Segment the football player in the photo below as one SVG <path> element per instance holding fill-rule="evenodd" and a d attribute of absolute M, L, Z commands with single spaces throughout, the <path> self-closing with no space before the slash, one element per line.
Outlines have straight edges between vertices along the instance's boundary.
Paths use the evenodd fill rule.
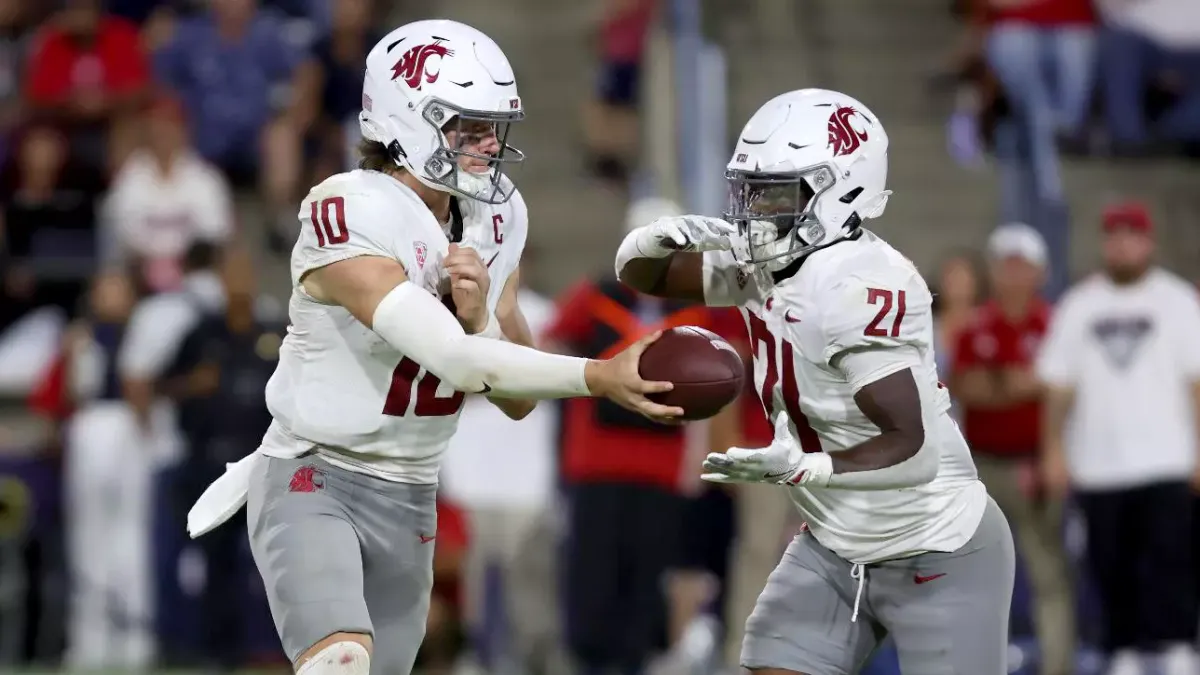
<path fill-rule="evenodd" d="M 265 396 L 274 420 L 259 449 L 213 484 L 188 515 L 193 537 L 213 528 L 246 503 L 251 546 L 282 643 L 298 674 L 312 675 L 408 674 L 423 638 L 433 579 L 432 560 L 436 533 L 435 494 L 441 457 L 455 429 L 465 393 L 484 393 L 514 419 L 529 413 L 535 399 L 601 395 L 659 421 L 682 415 L 681 409 L 653 404 L 645 394 L 669 390 L 670 384 L 643 381 L 637 374 L 637 360 L 654 335 L 608 361 L 591 361 L 534 351 L 529 330 L 516 304 L 520 259 L 527 232 L 526 205 L 504 170 L 523 158 L 507 142 L 509 129 L 524 116 L 512 69 L 498 46 L 482 32 L 453 21 L 420 21 L 391 31 L 367 56 L 360 120 L 364 143 L 361 169 L 334 176 L 313 188 L 299 208 L 300 230 L 291 258 L 290 327 Z"/>
<path fill-rule="evenodd" d="M 761 107 L 743 129 L 726 172 L 732 198 L 725 219 L 690 216 L 661 219 L 626 236 L 615 261 L 620 279 L 643 292 L 742 309 L 753 344 L 755 383 L 776 434 L 770 447 L 709 454 L 702 477 L 713 482 L 758 482 L 784 485 L 807 523 L 770 577 L 746 626 L 740 664 L 757 675 L 846 675 L 857 673 L 884 635 L 893 635 L 903 673 L 1004 674 L 1015 555 L 1007 522 L 978 479 L 968 446 L 950 416 L 948 391 L 937 381 L 932 346 L 931 293 L 911 262 L 863 225 L 885 211 L 888 138 L 878 118 L 859 101 L 837 92 L 809 88 L 780 95 Z"/>

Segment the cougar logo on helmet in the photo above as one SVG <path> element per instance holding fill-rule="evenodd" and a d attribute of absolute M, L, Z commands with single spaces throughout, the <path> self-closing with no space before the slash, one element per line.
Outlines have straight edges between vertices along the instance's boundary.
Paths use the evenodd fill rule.
<path fill-rule="evenodd" d="M 828 143 L 834 157 L 850 154 L 859 148 L 862 142 L 868 140 L 868 135 L 865 129 L 860 131 L 855 128 L 851 121 L 857 115 L 869 124 L 869 120 L 855 108 L 847 106 L 839 106 L 829 118 L 828 123 Z"/>
<path fill-rule="evenodd" d="M 440 70 L 429 72 L 427 60 L 432 56 L 437 56 L 441 58 L 451 56 L 455 53 L 443 44 L 444 40 L 436 37 L 434 43 L 417 45 L 407 50 L 393 67 L 393 80 L 402 79 L 411 89 L 420 90 L 423 84 L 436 82 L 440 74 Z"/>

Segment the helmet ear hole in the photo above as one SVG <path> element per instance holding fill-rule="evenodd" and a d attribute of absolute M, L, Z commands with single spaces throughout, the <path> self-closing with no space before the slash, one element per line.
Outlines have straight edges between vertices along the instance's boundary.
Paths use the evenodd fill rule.
<path fill-rule="evenodd" d="M 857 212 L 850 214 L 843 226 L 844 230 L 848 235 L 856 231 L 862 225 L 862 220 Z"/>
<path fill-rule="evenodd" d="M 403 159 L 408 158 L 402 147 L 397 140 L 393 140 L 388 146 L 388 151 L 393 161 L 397 164 L 401 164 Z"/>

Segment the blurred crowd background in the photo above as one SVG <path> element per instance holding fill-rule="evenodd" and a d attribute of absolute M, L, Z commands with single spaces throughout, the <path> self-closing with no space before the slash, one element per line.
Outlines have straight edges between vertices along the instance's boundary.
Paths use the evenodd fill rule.
<path fill-rule="evenodd" d="M 299 200 L 313 182 L 354 165 L 363 58 L 377 38 L 404 21 L 434 16 L 462 20 L 491 34 L 513 61 L 528 116 L 511 139 L 530 156 L 517 178 L 532 213 L 522 307 L 548 348 L 597 357 L 660 325 L 706 324 L 751 353 L 740 318 L 638 297 L 612 279 L 611 256 L 626 229 L 678 211 L 719 215 L 727 197 L 722 174 L 734 133 L 763 101 L 786 90 L 815 86 L 844 90 L 874 108 L 891 135 L 891 209 L 876 229 L 917 263 L 937 293 L 939 358 L 985 480 L 1013 523 L 1022 559 L 1013 611 L 1013 673 L 1132 672 L 1131 653 L 1189 653 L 1197 640 L 1197 391 L 1200 314 L 1192 282 L 1200 270 L 1200 4 L 1191 0 L 345 0 L 0 0 L 0 667 L 6 672 L 139 672 L 179 668 L 285 671 L 240 516 L 204 539 L 187 541 L 183 517 L 195 496 L 230 462 L 254 450 L 269 420 L 262 395 L 286 327 L 287 267 Z M 708 449 L 767 442 L 771 435 L 752 393 L 706 425 L 660 429 L 599 401 L 548 403 L 517 425 L 480 400 L 469 400 L 444 469 L 436 549 L 436 592 L 420 666 L 424 673 L 710 675 L 735 665 L 740 627 L 786 542 L 802 525 L 779 488 L 714 489 L 698 483 L 698 460 Z M 1042 398 L 1075 391 L 1070 417 Z M 869 672 L 898 673 L 886 645 Z"/>

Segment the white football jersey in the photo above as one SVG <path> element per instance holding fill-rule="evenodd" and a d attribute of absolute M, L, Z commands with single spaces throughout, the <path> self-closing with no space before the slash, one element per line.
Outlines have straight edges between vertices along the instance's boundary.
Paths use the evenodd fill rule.
<path fill-rule="evenodd" d="M 912 262 L 874 234 L 865 230 L 860 237 L 817 251 L 807 257 L 794 275 L 775 285 L 762 271 L 745 272 L 728 252 L 706 252 L 705 273 L 721 279 L 709 284 L 709 304 L 739 305 L 745 318 L 754 348 L 755 384 L 778 435 L 789 434 L 803 451 L 835 453 L 876 437 L 880 430 L 861 412 L 854 400 L 856 390 L 838 364 L 838 355 L 849 350 L 916 349 L 922 365 L 913 373 L 921 391 L 926 420 L 936 420 L 926 431 L 926 444 L 935 444 L 941 460 L 935 480 L 915 488 L 873 491 L 802 487 L 788 489 L 817 540 L 849 562 L 868 563 L 931 551 L 953 551 L 966 543 L 975 532 L 986 505 L 986 491 L 978 477 L 967 445 L 949 414 L 949 394 L 937 379 L 932 342 L 931 292 Z"/>
<path fill-rule="evenodd" d="M 282 346 L 278 366 L 266 389 L 266 402 L 274 420 L 262 444 L 264 454 L 291 457 L 315 448 L 336 465 L 402 482 L 436 484 L 441 457 L 457 427 L 464 396 L 400 352 L 341 307 L 318 302 L 306 293 L 300 280 L 312 270 L 355 256 L 382 256 L 401 262 L 410 280 L 438 298 L 449 293 L 449 276 L 441 265 L 450 243 L 447 233 L 415 192 L 395 179 L 380 172 L 357 170 L 333 176 L 312 189 L 302 203 L 299 215 L 301 229 L 291 257 L 292 294 L 289 306 L 290 326 Z M 459 199 L 463 225 L 461 244 L 476 249 L 488 267 L 491 281 L 487 304 L 494 313 L 507 278 L 517 269 L 527 235 L 527 211 L 519 192 L 507 203 L 495 206 Z"/>

